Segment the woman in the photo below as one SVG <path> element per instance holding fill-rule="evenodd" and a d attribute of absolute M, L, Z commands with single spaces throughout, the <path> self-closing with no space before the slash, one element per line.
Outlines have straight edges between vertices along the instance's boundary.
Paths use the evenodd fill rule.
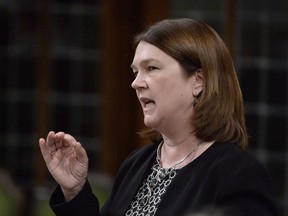
<path fill-rule="evenodd" d="M 271 183 L 267 174 L 263 167 L 244 151 L 248 144 L 244 120 L 242 95 L 230 54 L 223 42 L 216 32 L 205 23 L 185 18 L 184 19 L 164 20 L 153 25 L 135 38 L 135 54 L 131 67 L 135 75 L 135 79 L 132 84 L 142 107 L 144 116 L 144 124 L 152 129 L 143 134 L 153 139 L 153 143 L 135 151 L 124 161 L 116 177 L 111 195 L 100 212 L 97 199 L 93 194 L 87 180 L 88 159 L 85 151 L 79 142 L 72 136 L 61 132 L 56 133 L 50 132 L 45 141 L 42 137 L 39 142 L 42 153 L 49 170 L 59 185 L 51 197 L 50 204 L 56 215 L 80 215 L 84 216 L 107 215 L 151 215 L 174 216 L 204 212 L 212 209 L 224 215 L 250 215 L 272 216 L 278 215 Z"/>

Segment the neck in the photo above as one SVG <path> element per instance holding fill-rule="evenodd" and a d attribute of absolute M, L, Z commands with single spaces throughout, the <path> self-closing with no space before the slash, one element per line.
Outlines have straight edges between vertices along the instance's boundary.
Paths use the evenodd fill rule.
<path fill-rule="evenodd" d="M 176 168 L 178 169 L 183 167 L 185 166 L 194 160 L 198 157 L 211 146 L 214 142 L 204 142 L 200 140 L 194 136 L 190 136 L 177 141 L 176 143 L 174 138 L 174 140 L 168 139 L 169 138 L 163 136 L 164 140 L 159 153 L 160 157 L 161 164 L 163 168 L 170 168 L 174 166 L 178 163 L 181 162 Z"/>
<path fill-rule="evenodd" d="M 195 153 L 197 150 L 197 149 L 201 143 L 201 141 L 199 141 L 189 153 L 178 162 L 171 166 L 166 165 L 169 167 L 164 166 L 163 164 L 164 164 L 161 160 L 161 152 L 163 145 L 164 142 L 160 143 L 157 150 L 157 161 L 162 167 L 166 168 L 175 169 L 180 168 L 186 165 L 184 164 L 187 164 L 186 161 L 189 161 L 189 157 L 193 154 L 195 155 Z"/>

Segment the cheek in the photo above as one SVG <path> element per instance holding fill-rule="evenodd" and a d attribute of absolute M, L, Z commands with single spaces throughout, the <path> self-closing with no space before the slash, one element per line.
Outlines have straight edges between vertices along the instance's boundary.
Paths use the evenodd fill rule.
<path fill-rule="evenodd" d="M 192 89 L 187 81 L 181 79 L 178 74 L 178 76 L 163 77 L 156 79 L 154 79 L 152 83 L 151 81 L 149 86 L 151 90 L 157 98 L 160 103 L 161 101 L 161 104 L 171 104 L 179 102 L 184 100 L 185 101 L 189 101 L 193 100 L 193 94 Z"/>
<path fill-rule="evenodd" d="M 178 89 L 179 90 L 174 89 L 174 91 L 170 92 L 169 97 L 168 95 L 169 99 L 167 100 L 171 100 L 175 107 L 180 109 L 184 109 L 189 108 L 191 107 L 194 99 L 193 94 L 190 88 L 185 88 L 185 86 L 183 86 Z"/>
<path fill-rule="evenodd" d="M 176 89 L 172 88 L 168 88 L 166 89 L 162 89 L 157 96 L 157 104 L 160 106 L 163 111 L 168 110 L 174 110 L 181 109 L 181 107 L 185 106 L 191 98 L 185 93 L 181 91 L 177 91 Z"/>

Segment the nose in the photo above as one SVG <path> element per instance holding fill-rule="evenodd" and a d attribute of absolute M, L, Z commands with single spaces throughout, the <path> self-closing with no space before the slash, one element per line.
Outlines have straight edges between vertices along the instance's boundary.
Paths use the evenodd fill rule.
<path fill-rule="evenodd" d="M 139 89 L 143 88 L 147 88 L 147 84 L 144 77 L 143 76 L 139 71 L 138 73 L 131 85 L 132 88 L 136 90 Z"/>

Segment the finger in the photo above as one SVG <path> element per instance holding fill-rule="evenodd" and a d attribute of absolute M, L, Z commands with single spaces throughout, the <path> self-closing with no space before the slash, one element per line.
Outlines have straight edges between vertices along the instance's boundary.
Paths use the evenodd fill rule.
<path fill-rule="evenodd" d="M 50 131 L 47 136 L 46 143 L 49 150 L 52 151 L 52 152 L 57 150 L 56 146 L 55 145 L 55 133 L 54 131 Z"/>
<path fill-rule="evenodd" d="M 65 134 L 63 140 L 63 146 L 68 147 L 74 147 L 77 143 L 76 139 L 72 136 L 69 134 Z"/>
<path fill-rule="evenodd" d="M 88 162 L 88 158 L 87 154 L 85 150 L 82 146 L 81 143 L 77 142 L 75 146 L 75 153 L 78 160 L 79 161 L 82 163 L 83 163 L 87 164 Z"/>
<path fill-rule="evenodd" d="M 56 150 L 62 147 L 63 147 L 63 139 L 65 135 L 65 133 L 63 132 L 59 132 L 55 134 L 55 142 Z"/>
<path fill-rule="evenodd" d="M 48 163 L 51 159 L 51 153 L 50 153 L 51 151 L 49 150 L 46 142 L 45 139 L 41 138 L 39 140 L 39 146 L 43 157 L 46 163 Z"/>

